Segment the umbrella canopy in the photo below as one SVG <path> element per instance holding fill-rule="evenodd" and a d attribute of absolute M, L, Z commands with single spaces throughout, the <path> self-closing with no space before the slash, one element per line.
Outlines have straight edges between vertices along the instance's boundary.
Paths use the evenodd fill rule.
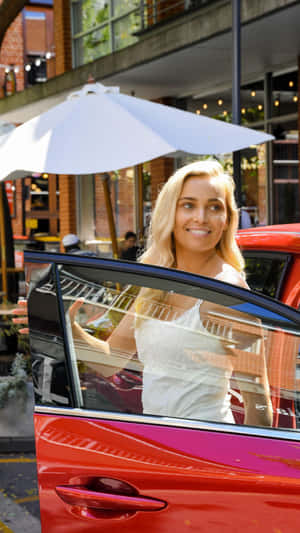
<path fill-rule="evenodd" d="M 59 174 L 90 174 L 106 172 L 135 165 L 163 155 L 168 155 L 180 151 L 192 154 L 220 154 L 242 149 L 251 145 L 258 144 L 271 140 L 272 136 L 258 131 L 234 125 L 138 98 L 121 94 L 118 87 L 106 87 L 98 83 L 86 84 L 80 91 L 71 94 L 66 101 L 30 120 L 14 130 L 0 147 L 0 180 L 32 172 Z"/>

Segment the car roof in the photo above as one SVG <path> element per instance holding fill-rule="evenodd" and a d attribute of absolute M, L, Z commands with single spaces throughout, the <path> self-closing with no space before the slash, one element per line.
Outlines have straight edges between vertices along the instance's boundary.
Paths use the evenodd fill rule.
<path fill-rule="evenodd" d="M 244 250 L 248 249 L 251 250 L 279 251 L 293 253 L 300 253 L 300 223 L 276 225 L 254 227 L 238 231 L 237 237 L 237 241 L 240 247 Z"/>

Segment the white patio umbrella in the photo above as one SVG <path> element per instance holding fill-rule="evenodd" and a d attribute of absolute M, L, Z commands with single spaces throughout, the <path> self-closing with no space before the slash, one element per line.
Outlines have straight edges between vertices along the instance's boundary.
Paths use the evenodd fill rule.
<path fill-rule="evenodd" d="M 70 94 L 66 101 L 28 121 L 8 134 L 0 145 L 0 180 L 18 178 L 34 172 L 42 173 L 76 175 L 103 173 L 139 164 L 157 157 L 182 152 L 193 154 L 220 154 L 242 149 L 249 146 L 270 141 L 273 137 L 265 133 L 234 125 L 138 98 L 121 94 L 118 87 L 106 87 L 99 83 L 88 83 L 80 91 Z M 117 243 L 107 179 L 103 176 L 103 185 L 114 253 L 117 254 Z M 2 243 L 3 251 L 6 246 Z"/>
<path fill-rule="evenodd" d="M 136 165 L 160 156 L 180 151 L 192 154 L 217 154 L 226 153 L 271 140 L 272 136 L 261 132 L 213 119 L 134 97 L 121 94 L 118 87 L 106 87 L 98 83 L 89 83 L 79 91 L 70 95 L 67 100 L 44 113 L 28 121 L 14 130 L 6 141 L 0 148 L 0 181 L 16 171 L 24 171 L 24 175 L 33 172 L 59 174 L 88 174 L 101 173 Z"/>

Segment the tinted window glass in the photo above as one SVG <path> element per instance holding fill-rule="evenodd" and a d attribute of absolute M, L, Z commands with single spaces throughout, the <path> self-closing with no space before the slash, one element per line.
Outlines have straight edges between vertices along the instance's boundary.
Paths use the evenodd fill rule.
<path fill-rule="evenodd" d="M 71 388 L 68 382 L 63 332 L 61 324 L 57 299 L 54 267 L 49 264 L 33 264 L 26 264 L 27 277 L 30 281 L 28 297 L 28 302 L 30 333 L 30 345 L 32 360 L 32 371 L 36 404 L 67 406 L 72 405 L 70 393 Z"/>
<path fill-rule="evenodd" d="M 270 310 L 222 293 L 149 277 L 135 277 L 135 285 L 127 284 L 130 274 L 110 273 L 90 268 L 74 268 L 65 266 L 60 268 L 60 278 L 71 359 L 76 362 L 74 383 L 78 384 L 78 393 L 81 408 L 129 413 L 260 426 L 271 426 L 295 429 L 299 426 L 296 401 L 300 383 L 297 372 L 297 361 L 299 342 L 299 326 L 283 316 Z"/>
<path fill-rule="evenodd" d="M 255 253 L 255 256 L 245 254 L 246 268 L 246 279 L 251 289 L 273 298 L 279 298 L 280 294 L 281 284 L 284 272 L 287 265 L 288 257 L 286 256 L 273 256 L 269 255 L 268 257 L 259 255 L 259 253 Z"/>

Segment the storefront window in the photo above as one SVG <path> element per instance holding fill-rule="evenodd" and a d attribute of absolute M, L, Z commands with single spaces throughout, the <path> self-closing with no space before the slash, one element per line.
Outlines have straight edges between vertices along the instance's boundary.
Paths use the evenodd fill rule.
<path fill-rule="evenodd" d="M 31 183 L 30 191 L 31 199 L 31 211 L 49 210 L 49 202 L 48 179 L 48 174 L 44 174 L 36 178 L 32 178 Z"/>
<path fill-rule="evenodd" d="M 300 218 L 299 185 L 298 170 L 299 163 L 298 160 L 298 134 L 297 130 L 291 131 L 286 131 L 283 124 L 281 128 L 283 138 L 273 141 L 273 173 L 274 195 L 274 222 L 279 224 L 282 223 L 291 223 L 298 222 Z"/>

